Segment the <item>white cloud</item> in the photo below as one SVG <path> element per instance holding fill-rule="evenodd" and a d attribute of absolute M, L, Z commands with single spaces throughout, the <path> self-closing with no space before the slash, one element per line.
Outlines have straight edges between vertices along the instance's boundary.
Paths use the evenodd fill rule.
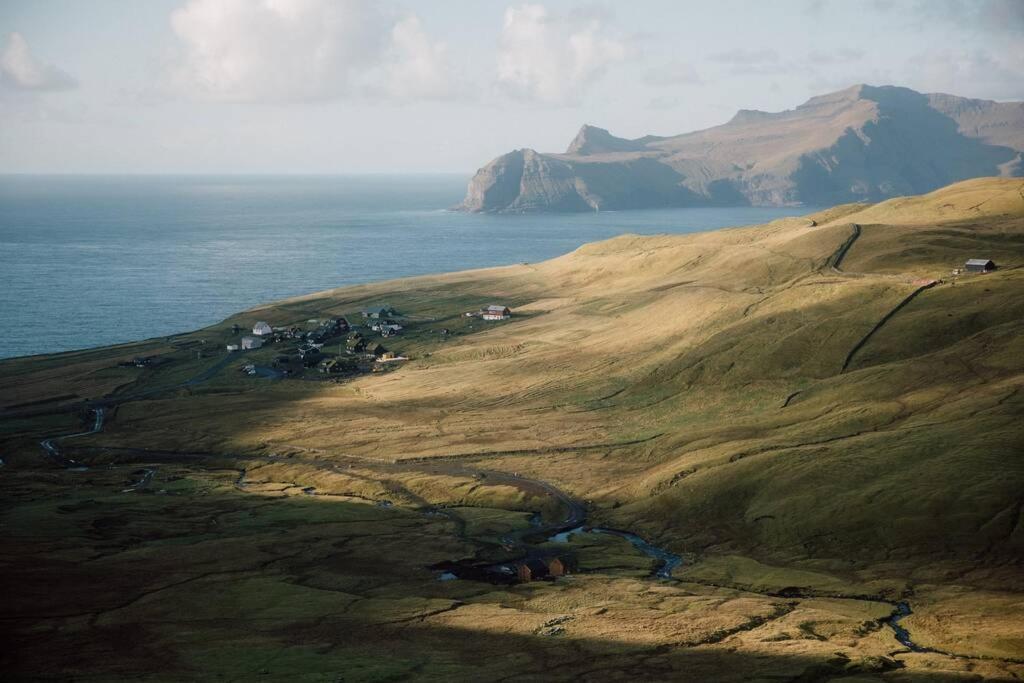
<path fill-rule="evenodd" d="M 1024 50 L 1008 51 L 995 54 L 983 48 L 968 49 L 936 48 L 918 55 L 905 67 L 908 73 L 913 73 L 913 79 L 907 81 L 915 83 L 920 90 L 927 92 L 942 92 L 964 96 L 1002 100 L 1024 100 L 1024 81 L 1020 78 L 1024 70 Z"/>
<path fill-rule="evenodd" d="M 172 70 L 173 85 L 187 94 L 215 100 L 251 102 L 311 101 L 361 95 L 407 98 L 440 96 L 448 91 L 444 46 L 431 41 L 414 15 L 396 19 L 385 14 L 373 0 L 191 0 L 171 15 L 172 28 L 182 44 L 182 55 Z"/>
<path fill-rule="evenodd" d="M 447 59 L 447 44 L 432 41 L 423 29 L 420 20 L 414 15 L 409 15 L 397 22 L 391 30 L 391 44 L 383 68 L 384 76 L 382 80 L 388 94 L 399 99 L 416 98 L 444 98 L 456 94 Z"/>
<path fill-rule="evenodd" d="M 598 14 L 573 14 L 568 17 L 550 14 L 543 5 L 525 4 L 506 9 L 499 43 L 497 81 L 500 86 L 515 96 L 556 105 L 574 104 L 579 101 L 584 91 L 603 76 L 609 67 L 626 59 L 625 43 L 606 34 L 604 18 Z"/>
<path fill-rule="evenodd" d="M 754 49 L 741 48 L 737 48 L 717 53 L 710 57 L 714 61 L 728 64 L 743 65 L 759 65 L 769 63 L 777 63 L 780 59 L 779 53 L 773 48 L 762 47 Z"/>
<path fill-rule="evenodd" d="M 15 32 L 8 35 L 7 40 L 0 55 L 0 82 L 12 89 L 27 91 L 52 91 L 72 89 L 78 85 L 76 79 L 58 67 L 38 60 L 32 55 L 28 42 L 20 33 Z"/>

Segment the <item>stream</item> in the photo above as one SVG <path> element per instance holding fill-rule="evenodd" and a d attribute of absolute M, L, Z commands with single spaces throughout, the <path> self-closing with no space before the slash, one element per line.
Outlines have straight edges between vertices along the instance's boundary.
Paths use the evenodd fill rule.
<path fill-rule="evenodd" d="M 509 484 L 525 491 L 532 489 L 542 491 L 561 502 L 567 511 L 562 521 L 545 524 L 541 513 L 531 515 L 528 527 L 520 532 L 506 535 L 501 541 L 509 548 L 518 547 L 523 551 L 520 560 L 507 560 L 503 563 L 484 565 L 461 562 L 446 562 L 434 567 L 442 570 L 438 578 L 442 581 L 449 581 L 463 578 L 505 583 L 516 583 L 515 563 L 524 559 L 543 558 L 553 555 L 549 549 L 537 547 L 540 543 L 567 544 L 574 534 L 599 534 L 616 536 L 627 541 L 638 551 L 657 562 L 651 577 L 670 581 L 673 571 L 684 562 L 681 556 L 653 544 L 635 533 L 610 528 L 585 526 L 586 508 L 579 502 L 548 482 L 529 479 L 499 471 L 480 470 L 475 473 L 496 483 Z M 90 430 L 75 433 L 51 436 L 39 442 L 48 456 L 68 471 L 87 471 L 88 467 L 65 455 L 57 444 L 60 440 L 100 433 L 104 427 L 105 409 L 101 406 L 93 409 L 94 419 Z M 881 621 L 891 627 L 898 643 L 914 652 L 932 651 L 913 642 L 908 630 L 898 623 L 913 612 L 907 601 L 892 602 L 894 609 L 891 615 Z M 148 485 L 156 470 L 148 468 L 137 472 L 141 478 L 124 491 L 138 490 Z M 225 364 L 219 364 L 185 384 L 199 383 L 213 376 Z M 244 468 L 235 483 L 236 488 L 244 491 L 246 474 Z M 389 508 L 392 501 L 378 501 L 378 505 Z M 302 491 L 308 495 L 315 494 L 315 489 L 308 487 Z M 445 514 L 433 508 L 424 514 Z M 527 539 L 537 539 L 533 544 Z"/>

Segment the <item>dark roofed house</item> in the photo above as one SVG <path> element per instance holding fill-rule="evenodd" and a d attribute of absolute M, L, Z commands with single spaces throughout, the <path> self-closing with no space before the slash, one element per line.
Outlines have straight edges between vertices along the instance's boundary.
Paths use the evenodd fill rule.
<path fill-rule="evenodd" d="M 365 349 L 367 342 L 359 332 L 351 332 L 347 337 L 346 348 L 350 351 L 355 352 L 359 352 Z"/>
<path fill-rule="evenodd" d="M 386 351 L 385 347 L 378 342 L 372 342 L 365 347 L 365 353 L 373 355 L 379 357 L 383 355 Z"/>
<path fill-rule="evenodd" d="M 390 316 L 397 316 L 398 314 L 394 308 L 386 304 L 379 304 L 367 308 L 362 311 L 363 317 L 375 319 L 386 318 Z"/>
<path fill-rule="evenodd" d="M 517 565 L 516 570 L 518 579 L 522 582 L 528 582 L 543 578 L 549 575 L 549 569 L 547 564 L 543 561 L 539 559 L 527 559 Z"/>
<path fill-rule="evenodd" d="M 511 316 L 511 312 L 508 307 L 501 305 L 490 305 L 481 310 L 481 317 L 485 320 L 502 320 L 507 319 Z"/>
<path fill-rule="evenodd" d="M 966 261 L 965 270 L 969 272 L 987 272 L 995 269 L 995 265 L 992 260 L 984 259 L 970 259 Z"/>

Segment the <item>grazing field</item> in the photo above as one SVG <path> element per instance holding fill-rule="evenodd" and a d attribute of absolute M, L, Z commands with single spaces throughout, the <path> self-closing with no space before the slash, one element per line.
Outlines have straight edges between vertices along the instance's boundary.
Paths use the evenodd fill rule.
<path fill-rule="evenodd" d="M 957 681 L 1024 677 L 1024 194 L 1020 179 L 977 179 L 926 195 L 836 208 L 806 217 L 696 235 L 614 238 L 543 263 L 408 279 L 322 292 L 246 311 L 204 331 L 132 345 L 0 362 L 0 513 L 4 531 L 0 566 L 10 595 L 2 617 L 9 636 L 2 667 L 16 678 L 294 678 L 313 680 L 593 679 Z M 405 330 L 383 344 L 410 359 L 382 372 L 278 380 L 241 373 L 243 363 L 269 364 L 289 343 L 228 357 L 223 346 L 259 319 L 284 327 L 342 315 L 369 335 L 361 308 L 383 300 L 396 307 Z M 496 567 L 554 555 L 572 560 L 569 576 L 522 583 L 502 577 Z M 588 527 L 634 533 L 683 563 L 658 579 L 659 559 L 622 535 L 587 532 Z M 512 308 L 512 319 L 493 323 L 463 315 L 495 302 Z M 953 273 L 975 256 L 996 261 L 990 274 Z M 142 355 L 162 362 L 139 368 L 121 365 Z"/>

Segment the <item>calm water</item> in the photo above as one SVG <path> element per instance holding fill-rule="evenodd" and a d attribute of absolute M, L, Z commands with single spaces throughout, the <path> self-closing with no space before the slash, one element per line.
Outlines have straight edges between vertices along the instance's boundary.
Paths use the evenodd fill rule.
<path fill-rule="evenodd" d="M 760 222 L 811 211 L 807 208 L 730 208 L 659 210 L 589 214 L 508 216 L 468 215 L 444 210 L 462 200 L 466 176 L 232 177 L 38 177 L 0 176 L 0 311 L 4 331 L 0 338 L 0 357 L 53 352 L 167 335 L 212 324 L 232 313 L 268 301 L 343 285 L 406 276 L 547 259 L 570 251 L 584 243 L 624 233 L 685 233 Z"/>

